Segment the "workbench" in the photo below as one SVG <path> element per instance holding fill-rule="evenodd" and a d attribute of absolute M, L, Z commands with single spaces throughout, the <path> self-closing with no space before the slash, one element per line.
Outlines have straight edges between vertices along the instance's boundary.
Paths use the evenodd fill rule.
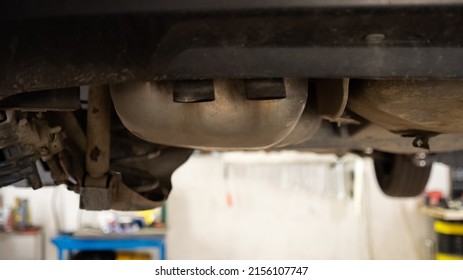
<path fill-rule="evenodd" d="M 118 234 L 77 234 L 69 236 L 67 235 L 61 235 L 54 238 L 50 241 L 58 248 L 58 259 L 62 261 L 65 257 L 65 250 L 70 252 L 74 251 L 97 250 L 127 250 L 138 249 L 157 248 L 159 252 L 159 260 L 166 260 L 165 241 L 163 231 L 154 229 L 154 231 L 145 230 L 141 231 L 136 234 L 116 235 Z"/>

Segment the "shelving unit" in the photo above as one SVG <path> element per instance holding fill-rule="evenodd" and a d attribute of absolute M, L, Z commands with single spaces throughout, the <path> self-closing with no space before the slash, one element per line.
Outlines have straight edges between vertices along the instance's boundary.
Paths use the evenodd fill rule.
<path fill-rule="evenodd" d="M 436 259 L 441 260 L 463 260 L 463 248 L 462 244 L 463 238 L 463 210 L 458 210 L 446 209 L 438 207 L 422 206 L 420 210 L 425 214 L 435 219 L 434 224 L 434 230 L 437 236 L 437 250 Z"/>

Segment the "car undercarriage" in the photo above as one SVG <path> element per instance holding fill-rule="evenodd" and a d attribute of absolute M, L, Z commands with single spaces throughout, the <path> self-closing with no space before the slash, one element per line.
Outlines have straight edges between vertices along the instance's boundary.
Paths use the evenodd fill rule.
<path fill-rule="evenodd" d="M 55 184 L 66 184 L 70 190 L 81 195 L 80 207 L 89 210 L 138 210 L 158 207 L 167 199 L 171 189 L 171 175 L 194 151 L 277 150 L 297 150 L 342 155 L 349 153 L 373 157 L 378 183 L 385 194 L 398 197 L 416 196 L 423 192 L 434 160 L 459 166 L 459 151 L 463 151 L 463 67 L 463 4 L 458 1 L 335 1 L 190 1 L 87 1 L 46 1 L 47 5 L 26 0 L 0 4 L 0 163 L 0 187 L 24 180 L 36 190 L 45 183 L 38 171 L 38 166 L 47 171 Z"/>

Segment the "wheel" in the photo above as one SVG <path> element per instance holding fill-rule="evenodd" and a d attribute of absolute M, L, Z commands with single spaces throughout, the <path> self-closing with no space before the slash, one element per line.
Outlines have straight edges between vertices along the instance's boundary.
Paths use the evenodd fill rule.
<path fill-rule="evenodd" d="M 422 193 L 425 188 L 431 172 L 432 164 L 429 164 L 423 167 L 416 165 L 411 156 L 407 155 L 392 154 L 386 153 L 377 153 L 374 157 L 374 164 L 377 181 L 383 193 L 392 197 L 414 197 Z"/>

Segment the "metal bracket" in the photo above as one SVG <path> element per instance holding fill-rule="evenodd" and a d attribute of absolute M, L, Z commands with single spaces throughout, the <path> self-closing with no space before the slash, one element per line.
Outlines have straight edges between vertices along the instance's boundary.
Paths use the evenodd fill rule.
<path fill-rule="evenodd" d="M 99 185 L 103 182 L 94 181 L 88 177 L 86 179 L 86 186 L 79 191 L 81 196 L 80 203 L 80 208 L 83 209 L 96 211 L 103 210 L 107 210 L 111 209 L 124 211 L 143 210 L 151 209 L 159 207 L 163 205 L 163 201 L 153 201 L 141 195 L 124 184 L 120 173 L 110 172 L 109 178 L 109 185 L 104 188 L 87 185 L 88 184 L 94 184 Z"/>
<path fill-rule="evenodd" d="M 317 100 L 318 110 L 319 114 L 325 119 L 332 122 L 338 122 L 342 117 L 347 104 L 349 88 L 349 78 L 344 78 L 342 79 L 320 79 L 315 82 Z"/>

